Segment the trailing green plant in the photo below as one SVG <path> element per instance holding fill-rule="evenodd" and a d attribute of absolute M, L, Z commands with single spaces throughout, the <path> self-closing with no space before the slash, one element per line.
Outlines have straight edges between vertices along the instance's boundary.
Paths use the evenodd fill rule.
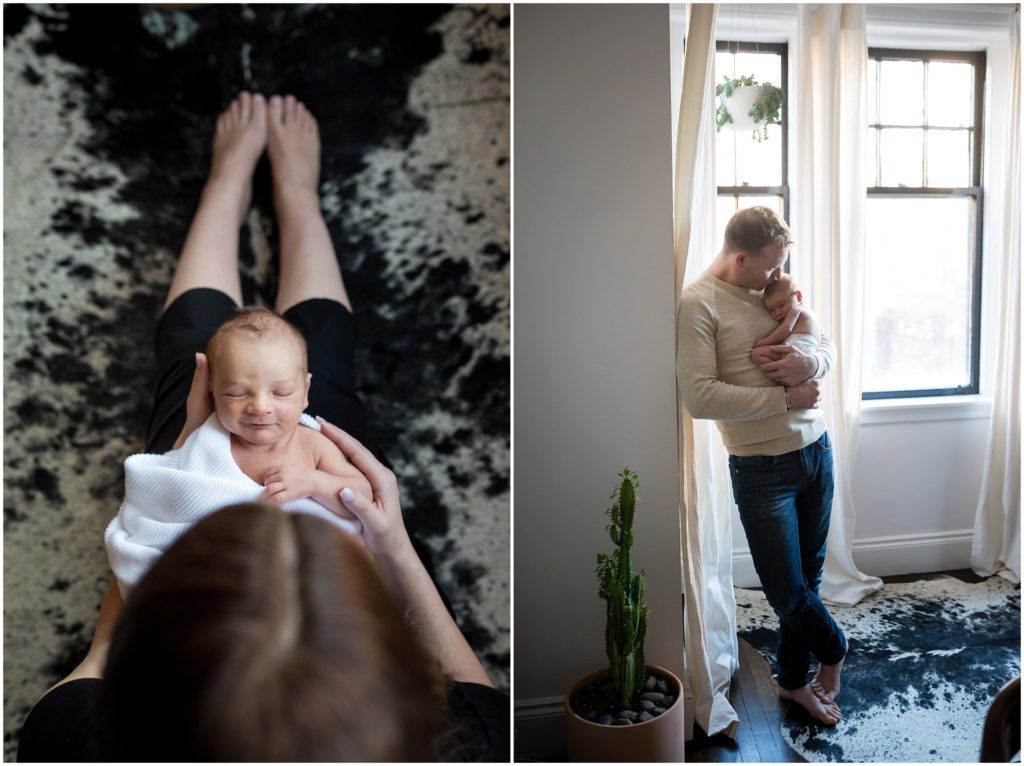
<path fill-rule="evenodd" d="M 612 682 L 622 708 L 628 708 L 634 695 L 639 693 L 645 680 L 644 645 L 648 607 L 643 601 L 645 578 L 643 570 L 639 574 L 633 573 L 630 552 L 633 542 L 633 525 L 639 480 L 636 473 L 625 467 L 619 475 L 621 480 L 611 495 L 613 503 L 607 512 L 611 522 L 607 528 L 616 547 L 610 556 L 603 554 L 597 555 L 597 569 L 600 597 L 606 601 L 607 612 L 605 634 L 606 652 L 608 657 Z"/>
<path fill-rule="evenodd" d="M 716 114 L 716 128 L 719 132 L 725 125 L 735 122 L 723 101 L 732 95 L 736 87 L 745 86 L 761 87 L 760 95 L 747 114 L 761 127 L 754 129 L 752 138 L 760 143 L 768 138 L 767 123 L 776 123 L 780 120 L 781 106 L 784 96 L 783 91 L 769 82 L 759 84 L 751 74 L 733 78 L 724 75 L 723 82 L 717 85 L 715 92 L 720 99 Z"/>

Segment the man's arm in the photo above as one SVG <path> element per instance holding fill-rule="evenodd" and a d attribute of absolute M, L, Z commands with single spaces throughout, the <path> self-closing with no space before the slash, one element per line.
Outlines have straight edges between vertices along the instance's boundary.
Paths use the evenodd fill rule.
<path fill-rule="evenodd" d="M 729 420 L 749 420 L 760 419 L 787 412 L 785 391 L 782 386 L 751 387 L 728 384 L 718 379 L 715 330 L 715 321 L 707 307 L 698 300 L 689 301 L 685 295 L 677 311 L 677 386 L 684 404 L 692 417 L 700 419 Z"/>
<path fill-rule="evenodd" d="M 794 386 L 810 378 L 820 379 L 831 371 L 835 360 L 835 348 L 831 339 L 822 331 L 818 350 L 813 354 L 806 354 L 791 344 L 760 347 L 771 350 L 779 359 L 760 365 L 761 369 L 768 377 L 785 386 Z"/>

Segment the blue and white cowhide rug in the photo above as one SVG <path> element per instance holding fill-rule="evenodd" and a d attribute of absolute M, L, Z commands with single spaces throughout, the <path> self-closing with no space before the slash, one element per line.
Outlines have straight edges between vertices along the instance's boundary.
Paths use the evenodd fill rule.
<path fill-rule="evenodd" d="M 810 762 L 976 762 L 979 756 L 983 723 L 990 703 L 1003 684 L 1020 674 L 1020 588 L 997 576 L 975 585 L 947 576 L 932 576 L 912 583 L 888 584 L 856 606 L 829 608 L 849 639 L 850 652 L 843 671 L 842 690 L 837 700 L 845 718 L 835 727 L 818 726 L 799 706 L 791 705 L 783 723 L 783 735 L 793 749 Z M 774 663 L 778 621 L 759 590 L 736 589 L 738 634 Z"/>
<path fill-rule="evenodd" d="M 398 476 L 407 522 L 433 552 L 438 578 L 450 596 L 460 624 L 498 685 L 507 687 L 509 667 L 509 395 L 510 11 L 507 6 L 213 5 L 6 5 L 4 11 L 4 731 L 6 759 L 12 758 L 20 725 L 37 696 L 84 657 L 109 572 L 101 538 L 123 495 L 123 459 L 141 449 L 155 377 L 152 332 L 204 179 L 215 117 L 241 89 L 296 94 L 319 119 L 323 148 L 321 183 L 323 206 L 358 318 L 360 391 L 377 428 L 378 441 Z M 253 209 L 242 235 L 243 288 L 249 302 L 273 303 L 275 238 L 268 169 L 257 168 Z"/>

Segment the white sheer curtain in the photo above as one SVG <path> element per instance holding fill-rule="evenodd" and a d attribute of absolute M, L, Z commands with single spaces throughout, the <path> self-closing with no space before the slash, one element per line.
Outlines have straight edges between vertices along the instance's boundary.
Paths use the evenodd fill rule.
<path fill-rule="evenodd" d="M 854 517 L 851 482 L 859 430 L 864 293 L 863 257 L 866 202 L 867 53 L 864 5 L 845 4 L 799 5 L 792 112 L 795 132 L 795 205 L 791 215 L 794 235 L 793 272 L 796 279 L 808 288 L 809 302 L 836 343 L 837 361 L 823 388 L 823 405 L 834 450 L 835 491 L 821 595 L 830 604 L 852 605 L 883 586 L 880 579 L 859 573 L 852 556 Z"/>
<path fill-rule="evenodd" d="M 997 376 L 981 494 L 976 513 L 971 563 L 975 572 L 985 577 L 997 573 L 1014 582 L 1020 582 L 1020 442 L 1021 438 L 1020 407 L 1020 330 L 1021 316 L 1020 293 L 1020 212 L 1021 208 L 1020 145 L 1020 24 L 1019 7 L 1011 22 L 1010 73 L 1010 94 L 1007 118 L 1007 141 L 1001 160 L 1008 169 L 1006 187 L 1003 193 L 1008 203 L 1004 239 L 1008 246 L 993 256 L 1001 259 L 998 283 L 1002 289 Z"/>
<path fill-rule="evenodd" d="M 726 698 L 732 676 L 739 664 L 732 573 L 731 497 L 726 454 L 716 427 L 708 420 L 693 420 L 678 400 L 682 555 L 683 574 L 685 655 L 688 686 L 694 698 L 694 719 L 709 735 L 723 732 L 733 737 L 739 718 Z M 675 250 L 677 296 L 682 286 L 705 270 L 721 245 L 712 241 L 716 192 L 714 178 L 715 136 L 714 64 L 716 4 L 689 4 L 682 89 L 676 148 L 675 201 Z"/>

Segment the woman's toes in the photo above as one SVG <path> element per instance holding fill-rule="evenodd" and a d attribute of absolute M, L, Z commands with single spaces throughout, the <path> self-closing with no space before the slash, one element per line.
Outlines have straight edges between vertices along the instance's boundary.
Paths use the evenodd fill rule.
<path fill-rule="evenodd" d="M 280 95 L 273 95 L 270 99 L 268 105 L 268 113 L 271 123 L 276 126 L 281 125 L 283 120 L 283 105 L 284 101 Z"/>
<path fill-rule="evenodd" d="M 266 101 L 262 94 L 257 93 L 252 97 L 251 108 L 251 118 L 255 123 L 266 119 Z"/>
<path fill-rule="evenodd" d="M 243 90 L 239 95 L 238 99 L 239 107 L 239 116 L 242 122 L 247 122 L 251 119 L 252 113 L 252 105 L 251 94 Z"/>
<path fill-rule="evenodd" d="M 285 97 L 284 112 L 285 110 L 284 118 L 286 123 L 289 123 L 295 120 L 297 116 L 298 106 L 298 101 L 294 96 L 289 94 Z"/>

